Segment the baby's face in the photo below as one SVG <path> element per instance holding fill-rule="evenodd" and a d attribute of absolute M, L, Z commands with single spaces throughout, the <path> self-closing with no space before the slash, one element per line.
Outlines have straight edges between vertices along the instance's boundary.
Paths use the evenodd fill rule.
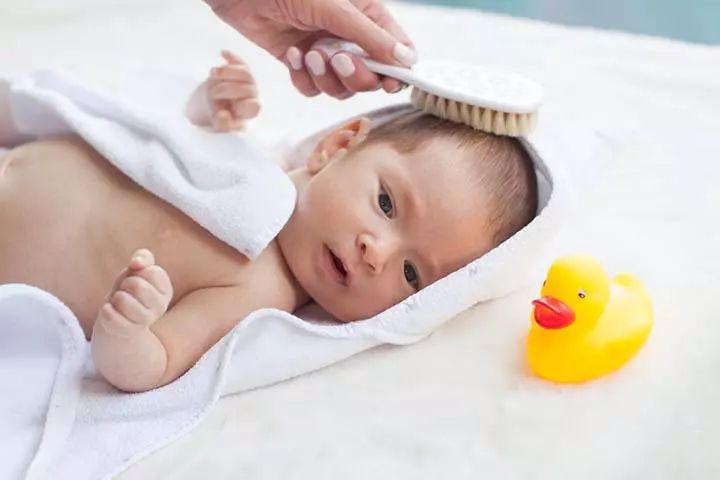
<path fill-rule="evenodd" d="M 430 141 L 412 153 L 401 154 L 388 144 L 380 143 L 364 146 L 329 164 L 298 185 L 298 203 L 295 211 L 279 238 L 287 263 L 300 284 L 317 303 L 340 321 L 352 321 L 372 317 L 478 257 L 490 248 L 491 239 L 486 231 L 487 215 L 481 203 L 482 194 L 468 179 L 467 170 L 457 158 L 462 152 L 449 142 L 439 139 Z"/>

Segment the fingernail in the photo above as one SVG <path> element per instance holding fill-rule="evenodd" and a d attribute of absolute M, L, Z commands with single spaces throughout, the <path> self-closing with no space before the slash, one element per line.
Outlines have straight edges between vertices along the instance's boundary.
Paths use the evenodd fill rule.
<path fill-rule="evenodd" d="M 345 77 L 349 77 L 355 73 L 355 68 L 354 64 L 352 60 L 347 54 L 340 53 L 331 58 L 331 63 L 334 69 L 340 76 Z"/>
<path fill-rule="evenodd" d="M 321 76 L 325 75 L 326 71 L 325 62 L 322 57 L 318 52 L 314 51 L 309 51 L 305 56 L 305 62 L 308 67 L 314 76 Z"/>
<path fill-rule="evenodd" d="M 301 53 L 299 49 L 295 47 L 290 47 L 286 53 L 286 57 L 292 69 L 298 71 L 302 69 L 302 57 Z"/>
<path fill-rule="evenodd" d="M 397 61 L 403 65 L 407 67 L 414 65 L 417 61 L 417 54 L 414 50 L 407 46 L 401 43 L 397 43 L 394 48 L 394 55 Z"/>

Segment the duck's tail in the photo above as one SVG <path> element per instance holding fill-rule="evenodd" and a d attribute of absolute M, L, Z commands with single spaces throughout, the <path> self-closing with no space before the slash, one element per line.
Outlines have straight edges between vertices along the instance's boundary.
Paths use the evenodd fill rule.
<path fill-rule="evenodd" d="M 632 274 L 628 273 L 618 273 L 613 279 L 613 283 L 616 283 L 621 286 L 635 290 L 639 289 L 641 290 L 645 290 L 645 287 L 638 277 Z"/>
<path fill-rule="evenodd" d="M 628 273 L 622 273 L 614 276 L 613 282 L 620 286 L 622 286 L 632 290 L 640 291 L 641 292 L 645 292 L 644 284 L 640 280 L 640 279 L 633 275 Z"/>

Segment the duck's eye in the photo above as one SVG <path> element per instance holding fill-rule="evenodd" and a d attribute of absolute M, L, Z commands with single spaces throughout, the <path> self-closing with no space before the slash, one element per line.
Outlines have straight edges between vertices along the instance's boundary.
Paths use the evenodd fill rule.
<path fill-rule="evenodd" d="M 392 199 L 384 189 L 379 192 L 378 198 L 378 202 L 379 206 L 385 215 L 391 217 L 393 213 L 393 206 Z"/>
<path fill-rule="evenodd" d="M 586 294 L 585 290 L 580 290 L 578 293 L 578 297 L 582 299 L 586 298 Z"/>

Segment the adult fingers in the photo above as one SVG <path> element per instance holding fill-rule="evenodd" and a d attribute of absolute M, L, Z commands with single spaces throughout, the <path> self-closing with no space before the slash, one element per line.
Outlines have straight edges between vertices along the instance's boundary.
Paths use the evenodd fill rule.
<path fill-rule="evenodd" d="M 320 92 L 306 68 L 304 62 L 304 53 L 297 47 L 294 46 L 289 48 L 285 56 L 284 61 L 290 72 L 292 82 L 296 89 L 306 96 L 313 97 L 319 94 Z"/>
<path fill-rule="evenodd" d="M 384 63 L 411 66 L 417 61 L 417 55 L 412 47 L 402 42 L 410 43 L 408 38 L 388 11 L 378 2 L 371 2 L 363 12 L 348 0 L 332 2 L 318 2 L 317 27 L 326 30 L 334 35 L 348 40 L 357 44 L 373 58 Z"/>
<path fill-rule="evenodd" d="M 380 83 L 380 77 L 368 69 L 363 62 L 353 55 L 345 52 L 340 52 L 333 56 L 330 63 L 335 74 L 346 90 L 353 93 L 373 90 L 377 89 Z"/>
<path fill-rule="evenodd" d="M 315 86 L 321 91 L 335 98 L 343 99 L 353 95 L 338 78 L 334 71 L 328 69 L 328 57 L 326 53 L 318 50 L 310 50 L 305 56 L 305 64 L 310 73 Z"/>
<path fill-rule="evenodd" d="M 397 93 L 404 89 L 408 85 L 396 79 L 390 77 L 386 77 L 381 80 L 382 88 L 388 93 Z"/>
<path fill-rule="evenodd" d="M 364 11 L 365 15 L 373 21 L 379 26 L 383 28 L 388 32 L 396 39 L 403 44 L 414 49 L 414 45 L 412 41 L 396 20 L 383 4 L 374 0 Z"/>

